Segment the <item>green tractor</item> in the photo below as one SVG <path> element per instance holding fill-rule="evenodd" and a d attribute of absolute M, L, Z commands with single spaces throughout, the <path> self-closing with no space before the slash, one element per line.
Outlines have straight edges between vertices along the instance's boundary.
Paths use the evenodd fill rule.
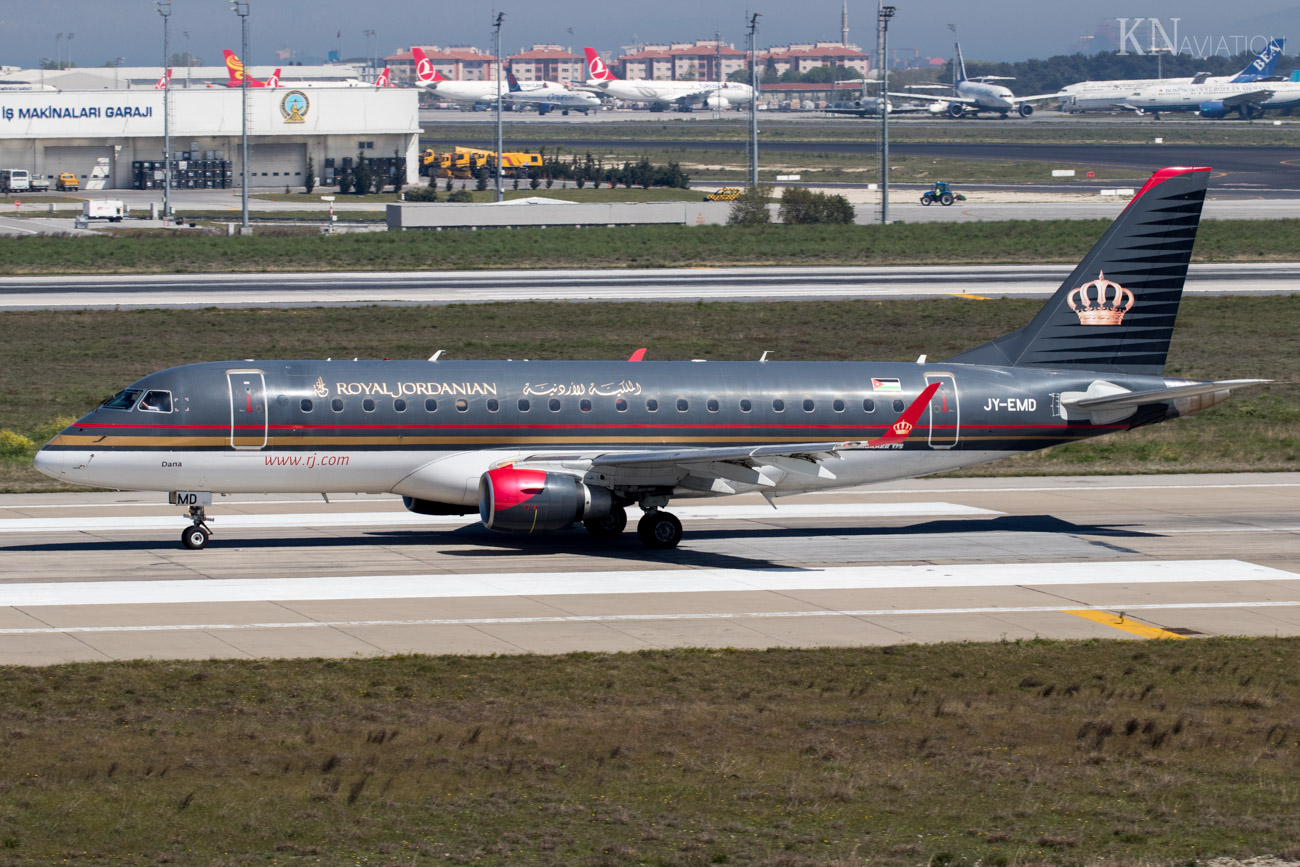
<path fill-rule="evenodd" d="M 961 194 L 952 192 L 948 182 L 936 181 L 932 189 L 924 192 L 921 197 L 921 204 L 927 207 L 936 201 L 945 206 L 950 206 L 956 201 L 966 201 L 966 197 Z"/>

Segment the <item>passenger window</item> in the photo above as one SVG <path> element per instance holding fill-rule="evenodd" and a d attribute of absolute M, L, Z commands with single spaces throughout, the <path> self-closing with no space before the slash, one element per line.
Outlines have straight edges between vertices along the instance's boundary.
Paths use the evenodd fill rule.
<path fill-rule="evenodd" d="M 895 399 L 892 404 L 893 410 L 895 412 L 901 412 L 905 409 L 905 405 L 903 400 L 899 399 Z"/>
<path fill-rule="evenodd" d="M 526 399 L 520 399 L 518 402 L 518 408 L 520 412 L 525 412 L 529 411 L 530 407 L 530 402 Z"/>
<path fill-rule="evenodd" d="M 687 400 L 683 398 L 678 398 L 676 404 L 677 410 L 680 412 L 686 412 L 689 408 L 689 404 Z"/>
<path fill-rule="evenodd" d="M 435 412 L 437 409 L 437 400 L 429 398 L 425 402 L 425 408 L 427 412 Z"/>
<path fill-rule="evenodd" d="M 468 401 L 463 398 L 458 398 L 455 403 L 456 410 L 459 412 L 465 412 L 469 409 Z"/>
<path fill-rule="evenodd" d="M 874 400 L 870 399 L 863 399 L 863 411 L 867 413 L 873 413 L 875 410 L 875 405 Z"/>
<path fill-rule="evenodd" d="M 395 412 L 405 412 L 407 408 L 407 402 L 403 399 L 398 398 L 394 400 L 393 408 Z"/>
<path fill-rule="evenodd" d="M 845 400 L 840 399 L 834 399 L 832 405 L 832 407 L 835 412 L 840 413 L 844 412 L 846 408 Z"/>
<path fill-rule="evenodd" d="M 751 400 L 746 398 L 740 400 L 739 405 L 741 411 L 747 413 L 752 411 L 752 404 Z"/>
<path fill-rule="evenodd" d="M 811 399 L 804 399 L 802 403 L 803 410 L 806 412 L 813 412 L 815 407 L 814 401 Z"/>
<path fill-rule="evenodd" d="M 172 400 L 170 391 L 152 390 L 147 392 L 140 401 L 138 408 L 142 411 L 164 413 L 172 413 Z"/>
<path fill-rule="evenodd" d="M 500 407 L 498 399 L 489 399 L 487 402 L 487 408 L 489 412 L 498 412 Z"/>
<path fill-rule="evenodd" d="M 616 398 L 615 405 L 616 411 L 621 412 L 626 412 L 628 409 L 628 402 L 623 398 Z"/>
<path fill-rule="evenodd" d="M 130 410 L 142 393 L 142 389 L 125 389 L 103 403 L 102 406 L 107 408 Z"/>
<path fill-rule="evenodd" d="M 784 401 L 781 399 L 774 399 L 772 403 L 773 412 L 774 411 L 779 413 L 784 411 L 785 407 Z"/>
<path fill-rule="evenodd" d="M 376 411 L 376 402 L 371 398 L 365 398 L 363 401 L 363 410 L 368 413 Z"/>
<path fill-rule="evenodd" d="M 581 412 L 590 412 L 592 408 L 592 403 L 590 399 L 582 398 L 579 404 Z"/>
<path fill-rule="evenodd" d="M 302 399 L 300 403 L 301 412 L 308 413 L 312 412 L 314 405 L 312 399 Z"/>
<path fill-rule="evenodd" d="M 656 412 L 658 408 L 658 404 L 657 400 L 653 398 L 646 399 L 646 408 L 648 412 Z"/>
<path fill-rule="evenodd" d="M 715 413 L 719 411 L 720 407 L 719 401 L 715 398 L 709 398 L 706 403 L 706 407 L 709 412 Z"/>
<path fill-rule="evenodd" d="M 549 407 L 550 411 L 555 412 L 560 411 L 561 407 L 561 400 L 553 398 L 549 402 Z"/>
<path fill-rule="evenodd" d="M 343 400 L 339 398 L 332 399 L 331 406 L 332 410 L 337 413 L 342 412 L 344 408 L 344 404 Z"/>

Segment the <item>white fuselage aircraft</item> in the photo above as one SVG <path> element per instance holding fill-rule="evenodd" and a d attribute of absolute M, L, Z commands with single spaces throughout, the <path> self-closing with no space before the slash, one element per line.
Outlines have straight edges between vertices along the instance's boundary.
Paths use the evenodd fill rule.
<path fill-rule="evenodd" d="M 613 75 L 594 49 L 588 46 L 585 50 L 588 68 L 587 86 L 597 93 L 628 102 L 646 102 L 659 106 L 673 106 L 687 111 L 697 105 L 702 105 L 715 110 L 721 110 L 751 102 L 754 96 L 752 88 L 746 84 L 731 82 L 669 81 L 639 79 L 620 79 Z"/>
<path fill-rule="evenodd" d="M 1023 117 L 1028 117 L 1034 113 L 1033 102 L 1059 99 L 1059 94 L 1046 94 L 1023 97 L 1016 97 L 1008 87 L 989 82 L 1012 79 L 999 76 L 983 76 L 973 79 L 967 77 L 959 42 L 955 47 L 954 83 L 950 85 L 911 85 L 912 89 L 934 89 L 951 87 L 956 92 L 954 96 L 939 97 L 947 102 L 947 113 L 954 118 L 959 118 L 983 111 L 998 113 L 1004 118 L 1014 111 Z M 889 93 L 890 97 L 913 97 L 913 94 Z"/>
<path fill-rule="evenodd" d="M 416 73 L 416 85 L 427 89 L 441 100 L 472 105 L 477 104 L 485 105 L 497 101 L 499 91 L 503 102 L 507 102 L 510 91 L 505 80 L 463 81 L 454 81 L 446 79 L 435 69 L 426 54 L 418 46 L 412 48 Z M 551 82 L 526 82 L 521 84 L 521 92 L 526 93 L 541 89 Z M 559 88 L 563 85 L 552 85 Z"/>

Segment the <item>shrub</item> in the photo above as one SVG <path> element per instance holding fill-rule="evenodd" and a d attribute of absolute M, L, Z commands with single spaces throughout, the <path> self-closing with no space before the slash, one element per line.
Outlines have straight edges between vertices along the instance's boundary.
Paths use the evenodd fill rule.
<path fill-rule="evenodd" d="M 474 201 L 474 196 L 470 191 L 463 189 L 452 191 L 447 197 L 447 202 L 455 202 L 462 203 Z"/>
<path fill-rule="evenodd" d="M 763 225 L 771 222 L 771 216 L 767 205 L 771 194 L 771 186 L 760 184 L 753 187 L 749 187 L 734 200 L 728 218 L 728 225 Z"/>
<path fill-rule="evenodd" d="M 415 187 L 405 192 L 405 201 L 412 202 L 438 202 L 439 194 L 436 186 L 427 186 L 425 187 Z"/>
<path fill-rule="evenodd" d="M 815 192 L 801 187 L 786 187 L 782 194 L 779 212 L 782 222 L 788 225 L 799 224 L 851 224 L 854 218 L 854 209 L 845 196 Z"/>
<path fill-rule="evenodd" d="M 36 448 L 35 442 L 31 439 L 8 429 L 0 430 L 0 456 L 9 457 L 16 457 L 28 455 Z"/>

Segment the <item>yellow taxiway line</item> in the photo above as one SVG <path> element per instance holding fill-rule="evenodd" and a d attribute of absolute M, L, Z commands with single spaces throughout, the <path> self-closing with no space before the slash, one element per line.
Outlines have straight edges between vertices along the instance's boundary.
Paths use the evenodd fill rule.
<path fill-rule="evenodd" d="M 1186 639 L 1187 636 L 1182 635 L 1126 617 L 1122 612 L 1118 615 L 1106 611 L 1092 610 L 1067 610 L 1065 613 L 1074 615 L 1148 639 Z"/>

